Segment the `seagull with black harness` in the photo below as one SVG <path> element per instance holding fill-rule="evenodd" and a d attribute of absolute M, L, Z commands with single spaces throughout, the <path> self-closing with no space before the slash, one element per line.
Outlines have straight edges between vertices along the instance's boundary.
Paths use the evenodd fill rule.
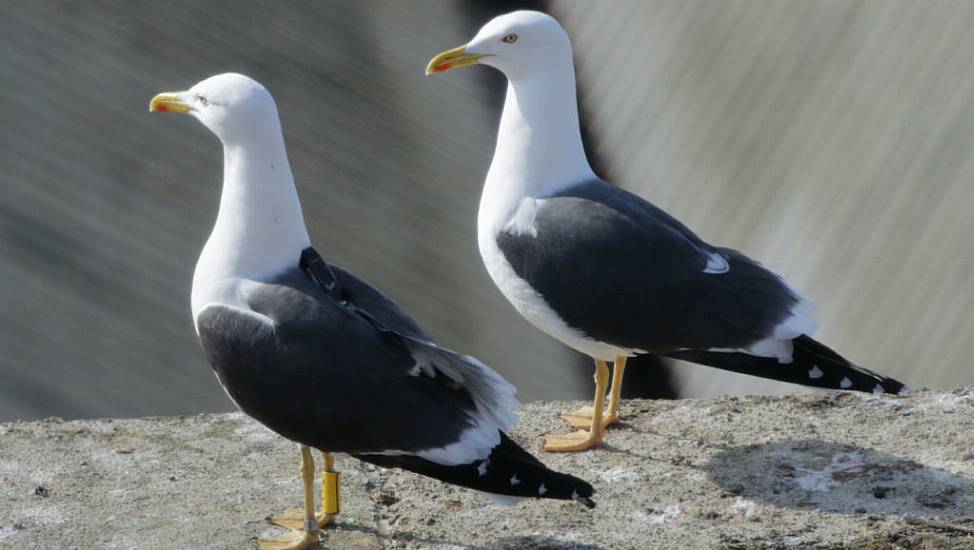
<path fill-rule="evenodd" d="M 293 530 L 279 538 L 260 541 L 265 550 L 307 548 L 317 542 L 319 530 L 339 513 L 339 480 L 331 453 L 345 453 L 372 464 L 400 468 L 501 498 L 520 497 L 575 500 L 592 507 L 593 486 L 578 478 L 551 470 L 504 434 L 515 424 L 515 387 L 478 360 L 437 345 L 397 304 L 359 277 L 327 262 L 312 248 L 287 157 L 276 105 L 267 89 L 243 74 L 225 74 L 208 78 L 185 91 L 159 94 L 150 101 L 150 111 L 186 113 L 201 121 L 223 144 L 224 174 L 219 214 L 194 271 L 191 301 L 194 325 L 207 356 L 230 399 L 244 412 L 281 435 L 300 444 L 305 506 L 272 520 Z M 315 514 L 312 488 L 315 476 L 312 448 L 322 451 L 324 460 L 322 512 Z"/>

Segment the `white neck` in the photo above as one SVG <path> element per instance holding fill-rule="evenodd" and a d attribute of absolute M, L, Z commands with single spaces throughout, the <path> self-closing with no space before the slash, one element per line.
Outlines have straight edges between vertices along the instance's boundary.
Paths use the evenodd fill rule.
<path fill-rule="evenodd" d="M 265 279 L 297 264 L 302 250 L 310 244 L 279 124 L 275 128 L 233 144 L 224 143 L 224 179 L 218 216 L 212 232 L 202 251 L 194 275 L 192 294 L 192 307 L 194 321 L 203 307 L 214 301 L 232 304 L 234 297 L 226 295 L 233 279 Z"/>
<path fill-rule="evenodd" d="M 523 198 L 542 196 L 595 176 L 585 156 L 580 133 L 575 85 L 574 70 L 569 56 L 562 65 L 548 67 L 529 76 L 509 80 L 494 156 L 487 175 L 480 205 L 478 224 L 482 231 L 496 232 L 514 212 Z"/>

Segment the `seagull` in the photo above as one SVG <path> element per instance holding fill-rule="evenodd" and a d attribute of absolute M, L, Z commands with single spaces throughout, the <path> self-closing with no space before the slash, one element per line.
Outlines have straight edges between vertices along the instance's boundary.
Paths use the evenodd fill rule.
<path fill-rule="evenodd" d="M 554 472 L 504 434 L 515 424 L 515 388 L 481 361 L 437 345 L 404 310 L 370 284 L 349 272 L 328 263 L 311 246 L 288 160 L 276 105 L 265 87 L 243 74 L 222 74 L 206 79 L 185 91 L 159 94 L 151 99 L 149 111 L 183 113 L 193 116 L 217 136 L 223 145 L 224 175 L 218 218 L 197 262 L 193 279 L 191 305 L 196 332 L 220 383 L 237 407 L 278 434 L 300 444 L 305 507 L 272 520 L 292 530 L 282 537 L 260 541 L 264 549 L 306 548 L 317 543 L 319 530 L 339 513 L 339 478 L 331 454 L 340 452 L 379 466 L 400 468 L 500 497 L 570 498 L 592 507 L 593 486 L 575 477 Z M 312 487 L 315 476 L 312 448 L 322 451 L 324 464 L 322 510 L 316 517 Z"/>
<path fill-rule="evenodd" d="M 427 66 L 426 75 L 480 63 L 500 70 L 509 80 L 495 150 L 485 182 L 478 212 L 478 244 L 487 272 L 514 308 L 539 329 L 596 361 L 594 406 L 562 414 L 578 431 L 546 438 L 546 451 L 580 451 L 601 445 L 605 427 L 619 420 L 620 395 L 626 359 L 637 354 L 653 353 L 731 371 L 810 386 L 897 394 L 905 388 L 900 382 L 856 366 L 810 336 L 817 328 L 813 302 L 782 278 L 736 250 L 710 245 L 679 221 L 646 200 L 603 181 L 592 170 L 585 155 L 580 134 L 571 43 L 566 31 L 549 15 L 533 11 L 517 11 L 491 19 L 467 45 L 435 55 Z M 611 360 L 614 369 L 607 412 L 605 403 Z"/>

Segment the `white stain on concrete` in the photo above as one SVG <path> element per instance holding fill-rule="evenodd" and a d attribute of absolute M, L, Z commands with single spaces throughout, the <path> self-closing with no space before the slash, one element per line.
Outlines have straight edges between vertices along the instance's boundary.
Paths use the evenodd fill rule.
<path fill-rule="evenodd" d="M 604 482 L 612 483 L 638 481 L 641 477 L 639 473 L 629 468 L 621 467 L 615 467 L 599 472 L 598 475 Z"/>
<path fill-rule="evenodd" d="M 970 395 L 958 396 L 951 393 L 946 393 L 936 396 L 935 403 L 944 411 L 952 412 L 961 407 L 974 404 L 974 401 Z"/>
<path fill-rule="evenodd" d="M 757 512 L 757 507 L 755 503 L 739 496 L 731 507 L 730 506 L 732 512 L 747 519 L 754 517 Z"/>
<path fill-rule="evenodd" d="M 864 463 L 864 458 L 862 454 L 857 452 L 844 452 L 835 454 L 832 458 L 830 463 L 823 468 L 817 470 L 800 467 L 796 467 L 796 475 L 791 481 L 806 491 L 827 492 L 839 484 L 835 477 L 843 477 L 842 474 L 861 469 Z"/>
<path fill-rule="evenodd" d="M 670 522 L 680 515 L 680 509 L 679 505 L 676 504 L 665 507 L 662 511 L 653 511 L 649 512 L 637 511 L 632 514 L 634 520 L 651 525 L 658 525 Z"/>

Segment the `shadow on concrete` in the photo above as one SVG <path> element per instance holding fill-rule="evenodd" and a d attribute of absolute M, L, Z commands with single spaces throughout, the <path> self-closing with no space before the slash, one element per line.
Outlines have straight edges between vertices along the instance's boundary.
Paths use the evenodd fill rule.
<path fill-rule="evenodd" d="M 480 546 L 468 546 L 466 541 L 459 541 L 443 539 L 418 537 L 410 533 L 384 533 L 373 527 L 367 526 L 342 524 L 339 528 L 326 530 L 324 539 L 314 548 L 323 550 L 327 548 L 339 548 L 342 543 L 341 532 L 357 532 L 373 536 L 378 541 L 392 541 L 399 543 L 415 544 L 421 547 L 427 547 L 443 545 L 460 546 L 474 550 L 606 550 L 606 547 L 577 542 L 565 541 L 539 535 L 519 536 L 514 536 L 503 538 L 489 544 Z"/>
<path fill-rule="evenodd" d="M 564 550 L 605 550 L 605 547 L 577 542 L 562 541 L 546 537 L 536 536 L 525 536 L 505 538 L 485 546 L 474 547 L 478 550 Z"/>
<path fill-rule="evenodd" d="M 727 448 L 702 467 L 719 486 L 732 495 L 738 495 L 750 501 L 792 508 L 816 508 L 827 512 L 860 513 L 921 517 L 934 516 L 967 515 L 974 507 L 974 481 L 946 470 L 927 466 L 914 461 L 861 447 L 811 439 L 787 440 Z"/>

